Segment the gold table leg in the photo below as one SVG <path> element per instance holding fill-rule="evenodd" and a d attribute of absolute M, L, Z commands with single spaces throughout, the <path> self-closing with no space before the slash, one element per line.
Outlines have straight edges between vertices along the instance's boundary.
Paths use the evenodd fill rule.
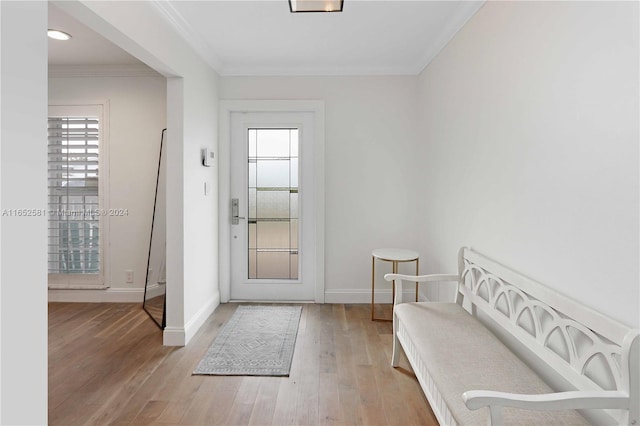
<path fill-rule="evenodd" d="M 372 256 L 372 270 L 371 293 L 371 321 L 393 321 L 389 319 L 379 318 L 375 318 L 374 314 L 375 310 L 375 261 L 376 257 Z M 400 261 L 393 261 L 385 259 L 381 259 L 392 263 L 392 274 L 398 274 L 399 265 Z M 391 307 L 393 316 L 393 311 L 394 307 L 396 288 L 395 284 L 395 280 L 392 280 L 392 303 Z M 416 303 L 419 299 L 419 292 L 418 281 L 415 284 L 415 297 Z M 417 258 L 415 259 L 416 265 L 416 275 L 419 275 L 419 259 Z"/>
<path fill-rule="evenodd" d="M 416 282 L 415 285 L 415 301 L 418 302 L 418 282 Z M 416 276 L 420 275 L 419 274 L 419 258 L 416 258 Z"/>
<path fill-rule="evenodd" d="M 391 306 L 392 310 L 392 314 L 393 316 L 393 311 L 395 300 L 395 280 L 393 280 L 392 283 L 392 304 Z M 392 261 L 392 273 L 396 274 L 398 271 L 398 262 L 394 261 Z"/>
<path fill-rule="evenodd" d="M 372 281 L 371 308 L 371 319 L 373 322 L 374 318 L 374 304 L 375 300 L 374 296 L 375 270 L 375 258 L 376 257 L 372 256 Z"/>
<path fill-rule="evenodd" d="M 372 256 L 372 279 L 371 312 L 371 321 L 391 321 L 393 320 L 382 318 L 374 318 L 375 293 L 375 257 Z M 392 306 L 391 304 L 392 311 L 393 315 L 393 301 L 395 298 L 395 279 L 392 282 Z M 392 273 L 398 273 L 398 261 L 392 261 Z"/>

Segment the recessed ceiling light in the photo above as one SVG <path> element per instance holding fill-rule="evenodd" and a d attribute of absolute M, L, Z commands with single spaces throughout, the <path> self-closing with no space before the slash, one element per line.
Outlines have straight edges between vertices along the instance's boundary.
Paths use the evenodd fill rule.
<path fill-rule="evenodd" d="M 69 40 L 71 37 L 71 35 L 62 31 L 53 29 L 49 29 L 47 33 L 48 37 L 53 39 L 60 40 Z"/>

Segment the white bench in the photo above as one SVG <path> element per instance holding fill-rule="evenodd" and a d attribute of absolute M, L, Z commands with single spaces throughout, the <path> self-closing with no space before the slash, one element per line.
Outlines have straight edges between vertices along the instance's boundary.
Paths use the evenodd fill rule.
<path fill-rule="evenodd" d="M 459 271 L 457 275 L 436 275 L 412 276 L 388 273 L 384 278 L 397 283 L 393 328 L 394 336 L 392 365 L 397 368 L 402 347 L 436 416 L 441 425 L 528 424 L 533 425 L 584 424 L 613 424 L 636 425 L 640 424 L 640 330 L 626 326 L 507 268 L 468 248 L 461 248 L 459 254 Z M 433 302 L 401 303 L 403 293 L 402 280 L 409 283 L 457 281 L 456 303 Z M 603 282 L 602 291 L 610 291 Z"/>

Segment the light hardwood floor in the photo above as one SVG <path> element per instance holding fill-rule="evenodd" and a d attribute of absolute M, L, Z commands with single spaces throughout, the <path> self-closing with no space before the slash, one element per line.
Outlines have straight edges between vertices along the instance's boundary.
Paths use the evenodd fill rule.
<path fill-rule="evenodd" d="M 390 323 L 370 321 L 369 305 L 304 304 L 290 377 L 257 377 L 191 376 L 192 372 L 220 329 L 236 308 L 236 304 L 221 304 L 186 348 L 162 347 L 162 333 L 138 304 L 93 304 L 49 303 L 49 424 L 56 425 L 96 424 L 237 425 L 438 425 L 405 359 L 402 365 L 406 368 L 394 369 L 390 367 L 392 337 Z M 388 314 L 388 306 L 383 306 L 376 315 Z"/>

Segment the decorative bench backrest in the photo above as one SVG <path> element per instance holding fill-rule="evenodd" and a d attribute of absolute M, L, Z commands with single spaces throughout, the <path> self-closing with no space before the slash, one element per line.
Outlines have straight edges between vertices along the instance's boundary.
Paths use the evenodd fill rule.
<path fill-rule="evenodd" d="M 551 367 L 568 385 L 578 390 L 613 390 L 622 391 L 630 395 L 630 411 L 610 410 L 598 413 L 591 413 L 599 422 L 633 424 L 639 423 L 640 399 L 640 330 L 632 329 L 506 267 L 468 248 L 461 248 L 459 255 L 459 267 L 460 281 L 458 285 L 457 301 L 474 315 L 489 318 L 531 353 L 537 365 Z"/>

